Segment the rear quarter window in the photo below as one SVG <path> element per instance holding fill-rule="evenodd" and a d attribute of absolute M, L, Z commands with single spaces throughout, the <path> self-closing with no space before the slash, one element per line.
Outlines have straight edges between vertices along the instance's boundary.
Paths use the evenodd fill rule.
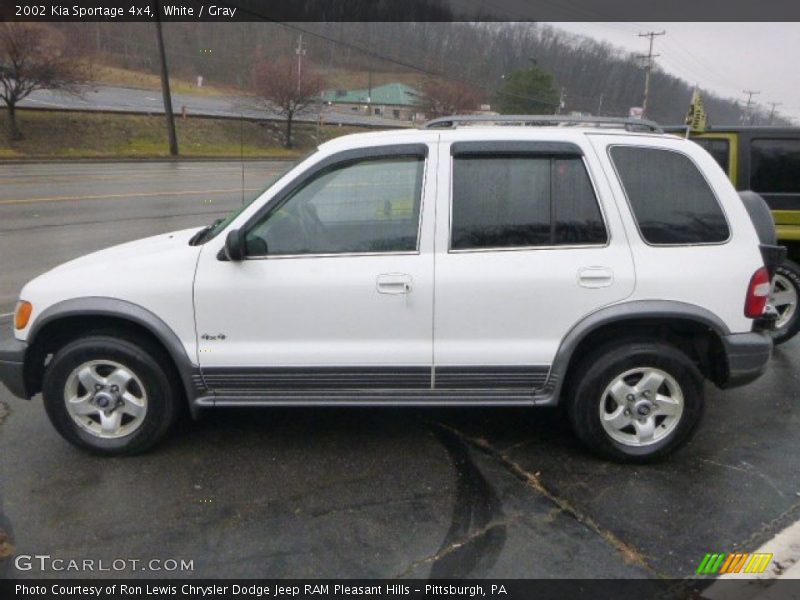
<path fill-rule="evenodd" d="M 757 139 L 752 141 L 751 150 L 751 189 L 760 193 L 787 193 L 796 194 L 800 193 L 800 139 Z"/>
<path fill-rule="evenodd" d="M 641 235 L 646 242 L 653 245 L 685 245 L 722 243 L 730 237 L 730 231 L 724 214 L 714 193 L 703 175 L 691 159 L 682 153 L 666 149 L 631 146 L 615 146 L 610 149 L 610 155 L 626 195 Z"/>

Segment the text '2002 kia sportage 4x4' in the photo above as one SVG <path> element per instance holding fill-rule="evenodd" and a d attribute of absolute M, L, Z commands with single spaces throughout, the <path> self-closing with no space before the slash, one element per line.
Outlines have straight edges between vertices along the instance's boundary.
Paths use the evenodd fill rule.
<path fill-rule="evenodd" d="M 747 209 L 714 159 L 692 142 L 663 134 L 646 123 L 597 121 L 587 126 L 537 119 L 537 127 L 477 126 L 468 118 L 450 118 L 423 129 L 349 135 L 324 144 L 243 209 L 210 227 L 155 236 L 84 256 L 49 271 L 23 287 L 15 318 L 15 339 L 1 348 L 1 379 L 14 394 L 26 399 L 41 391 L 51 423 L 71 443 L 102 454 L 140 453 L 162 438 L 186 401 L 194 413 L 208 407 L 300 405 L 395 405 L 565 406 L 578 437 L 592 450 L 616 460 L 645 460 L 666 455 L 687 440 L 703 413 L 703 379 L 724 387 L 750 382 L 762 373 L 772 349 L 764 318 L 776 248 L 761 243 Z"/>

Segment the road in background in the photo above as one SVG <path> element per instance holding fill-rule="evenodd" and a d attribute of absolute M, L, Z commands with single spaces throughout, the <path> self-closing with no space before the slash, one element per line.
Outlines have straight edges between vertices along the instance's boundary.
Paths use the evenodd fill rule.
<path fill-rule="evenodd" d="M 165 113 L 160 91 L 110 86 L 96 86 L 86 89 L 82 95 L 78 96 L 46 90 L 36 90 L 18 104 L 19 108 L 40 108 L 93 111 L 128 111 L 160 114 Z M 260 119 L 284 119 L 276 111 L 268 109 L 265 104 L 250 96 L 206 96 L 172 93 L 173 112 L 179 116 L 185 106 L 188 116 L 242 117 Z M 407 127 L 411 124 L 403 121 L 325 110 L 323 114 L 326 123 L 349 125 L 365 125 L 379 127 Z M 299 121 L 316 122 L 319 114 L 319 107 L 315 105 L 299 113 L 295 118 Z"/>
<path fill-rule="evenodd" d="M 203 225 L 229 212 L 252 198 L 293 163 L 285 161 L 176 162 L 132 162 L 0 164 L 0 272 L 0 314 L 11 312 L 22 286 L 30 279 L 61 263 L 86 253 L 146 236 Z"/>

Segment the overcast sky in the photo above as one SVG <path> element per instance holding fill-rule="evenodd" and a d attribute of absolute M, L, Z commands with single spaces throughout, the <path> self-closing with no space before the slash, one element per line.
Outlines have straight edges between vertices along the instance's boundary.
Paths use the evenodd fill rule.
<path fill-rule="evenodd" d="M 655 38 L 654 52 L 661 55 L 655 60 L 661 68 L 689 82 L 727 97 L 744 101 L 747 97 L 741 91 L 746 89 L 760 91 L 753 99 L 763 107 L 769 108 L 769 102 L 781 102 L 776 110 L 800 123 L 800 23 L 607 23 L 582 22 L 578 23 L 549 23 L 554 27 L 598 39 L 637 53 L 647 54 L 649 39 L 637 37 L 640 32 L 666 30 L 666 35 Z"/>

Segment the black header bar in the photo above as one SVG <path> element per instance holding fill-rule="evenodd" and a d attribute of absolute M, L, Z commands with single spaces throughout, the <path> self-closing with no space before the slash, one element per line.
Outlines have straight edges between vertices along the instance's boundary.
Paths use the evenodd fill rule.
<path fill-rule="evenodd" d="M 284 22 L 369 21 L 443 22 L 460 21 L 678 21 L 743 22 L 800 21 L 800 2 L 793 0 L 595 0 L 493 0 L 489 2 L 474 0 L 0 0 L 0 19 L 5 21 L 142 22 L 154 21 L 157 15 L 164 21 L 199 22 L 274 21 Z"/>

